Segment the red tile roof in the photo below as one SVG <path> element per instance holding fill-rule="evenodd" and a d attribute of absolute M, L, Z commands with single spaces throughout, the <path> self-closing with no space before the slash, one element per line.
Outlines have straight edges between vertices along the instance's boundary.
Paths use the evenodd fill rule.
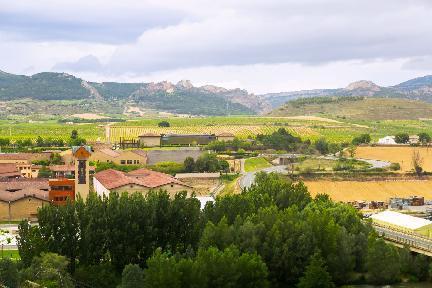
<path fill-rule="evenodd" d="M 49 187 L 48 180 L 34 179 L 30 179 L 20 178 L 22 179 L 4 180 L 0 181 L 0 201 L 12 202 L 26 197 L 34 197 L 43 200 L 48 201 L 48 193 Z"/>
<path fill-rule="evenodd" d="M 98 151 L 101 152 L 111 157 L 114 157 L 115 158 L 120 156 L 121 154 L 118 152 L 110 149 L 104 148 L 106 149 L 102 149 Z"/>
<path fill-rule="evenodd" d="M 127 185 L 134 184 L 149 188 L 156 188 L 164 185 L 171 184 L 178 184 L 187 187 L 191 187 L 169 175 L 163 173 L 157 172 L 144 168 L 141 169 L 135 170 L 128 173 L 110 169 L 96 173 L 94 177 L 107 189 L 113 189 L 121 187 Z"/>
<path fill-rule="evenodd" d="M 5 174 L 12 174 L 16 173 L 17 175 L 21 175 L 21 174 L 18 170 L 16 164 L 12 163 L 1 163 L 0 166 L 0 177 L 5 176 L 10 176 Z"/>
<path fill-rule="evenodd" d="M 51 171 L 56 172 L 72 172 L 75 170 L 75 166 L 72 164 L 67 164 L 65 165 L 50 165 L 49 168 Z M 95 169 L 95 167 L 93 166 L 89 166 L 89 171 L 94 171 Z"/>

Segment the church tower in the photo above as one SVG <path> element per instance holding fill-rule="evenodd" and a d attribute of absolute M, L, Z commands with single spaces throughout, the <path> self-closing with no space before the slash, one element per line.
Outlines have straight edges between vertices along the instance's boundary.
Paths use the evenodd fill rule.
<path fill-rule="evenodd" d="M 80 195 L 85 201 L 89 193 L 90 188 L 89 171 L 89 158 L 92 152 L 90 146 L 80 145 L 82 146 L 72 146 L 72 153 L 74 158 L 75 172 L 75 195 Z"/>

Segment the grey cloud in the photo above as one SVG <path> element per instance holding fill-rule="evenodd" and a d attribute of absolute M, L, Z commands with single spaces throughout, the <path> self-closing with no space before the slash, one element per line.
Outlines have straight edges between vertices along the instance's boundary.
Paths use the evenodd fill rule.
<path fill-rule="evenodd" d="M 417 57 L 408 60 L 402 65 L 402 69 L 409 70 L 416 70 L 431 71 L 432 69 L 432 55 L 429 56 Z"/>
<path fill-rule="evenodd" d="M 103 67 L 98 58 L 92 55 L 88 55 L 79 59 L 75 62 L 67 62 L 57 63 L 52 69 L 52 71 L 61 72 L 67 71 L 78 72 L 94 72 L 101 71 Z"/>
<path fill-rule="evenodd" d="M 360 59 L 383 59 L 406 58 L 431 53 L 432 38 L 426 36 L 432 33 L 432 21 L 424 21 L 432 16 L 432 6 L 424 1 L 374 1 L 370 0 L 360 1 L 335 1 L 279 1 L 253 2 L 241 2 L 243 6 L 234 7 L 223 9 L 201 21 L 193 22 L 185 22 L 162 29 L 153 29 L 144 32 L 136 43 L 119 47 L 108 64 L 108 68 L 113 72 L 144 72 L 204 66 L 286 63 L 319 64 L 337 61 Z"/>

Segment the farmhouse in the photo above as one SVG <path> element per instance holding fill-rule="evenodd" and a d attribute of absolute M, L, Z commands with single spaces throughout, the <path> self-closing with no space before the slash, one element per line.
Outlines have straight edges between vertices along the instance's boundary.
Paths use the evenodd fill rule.
<path fill-rule="evenodd" d="M 152 133 L 146 133 L 139 136 L 139 143 L 140 147 L 154 147 L 161 146 L 161 136 L 160 134 Z"/>
<path fill-rule="evenodd" d="M 143 165 L 147 164 L 147 155 L 146 151 L 142 150 L 113 150 L 105 148 L 106 149 L 97 150 L 93 152 L 90 158 L 90 161 L 99 162 L 105 162 L 110 163 L 108 162 L 114 163 L 118 165 Z"/>
<path fill-rule="evenodd" d="M 382 138 L 381 137 L 378 141 L 378 144 L 385 145 L 397 145 L 397 143 L 395 141 L 395 136 L 386 136 Z"/>
<path fill-rule="evenodd" d="M 15 164 L 17 168 L 20 172 L 22 177 L 29 178 L 37 178 L 38 176 L 39 170 L 41 167 L 37 165 L 33 165 L 31 161 L 42 160 L 49 160 L 51 153 L 0 153 L 0 164 Z"/>
<path fill-rule="evenodd" d="M 186 146 L 195 145 L 206 145 L 213 141 L 216 141 L 217 139 L 215 134 L 164 134 L 162 135 L 161 136 L 161 145 L 165 146 L 176 145 L 182 145 Z"/>
<path fill-rule="evenodd" d="M 227 132 L 224 132 L 220 133 L 216 135 L 217 139 L 217 140 L 222 141 L 233 141 L 235 138 L 234 134 Z"/>
<path fill-rule="evenodd" d="M 166 190 L 172 198 L 177 192 L 186 191 L 189 197 L 193 191 L 192 187 L 180 181 L 169 175 L 162 173 L 153 171 L 148 169 L 143 168 L 127 173 L 111 169 L 110 169 L 96 173 L 93 178 L 94 189 L 99 196 L 105 195 L 108 196 L 110 192 L 117 192 L 119 193 L 126 192 L 130 194 L 137 192 L 141 193 L 145 195 L 151 190 Z"/>
<path fill-rule="evenodd" d="M 373 215 L 371 217 L 373 223 L 380 226 L 387 227 L 393 229 L 399 230 L 409 234 L 417 234 L 422 235 L 428 237 L 432 237 L 432 221 L 400 213 L 387 210 Z"/>
<path fill-rule="evenodd" d="M 35 219 L 37 216 L 37 210 L 44 205 L 49 204 L 49 186 L 47 180 L 33 179 L 22 179 L 6 180 L 0 181 L 0 220 L 7 220 Z"/>

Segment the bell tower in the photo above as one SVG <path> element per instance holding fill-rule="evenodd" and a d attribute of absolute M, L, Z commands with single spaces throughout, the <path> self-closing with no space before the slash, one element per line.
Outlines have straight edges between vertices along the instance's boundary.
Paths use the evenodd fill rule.
<path fill-rule="evenodd" d="M 80 145 L 82 146 L 72 146 L 72 153 L 74 158 L 75 172 L 75 194 L 78 195 L 78 194 L 82 197 L 85 202 L 89 193 L 90 188 L 89 171 L 89 158 L 92 152 L 90 146 Z"/>

